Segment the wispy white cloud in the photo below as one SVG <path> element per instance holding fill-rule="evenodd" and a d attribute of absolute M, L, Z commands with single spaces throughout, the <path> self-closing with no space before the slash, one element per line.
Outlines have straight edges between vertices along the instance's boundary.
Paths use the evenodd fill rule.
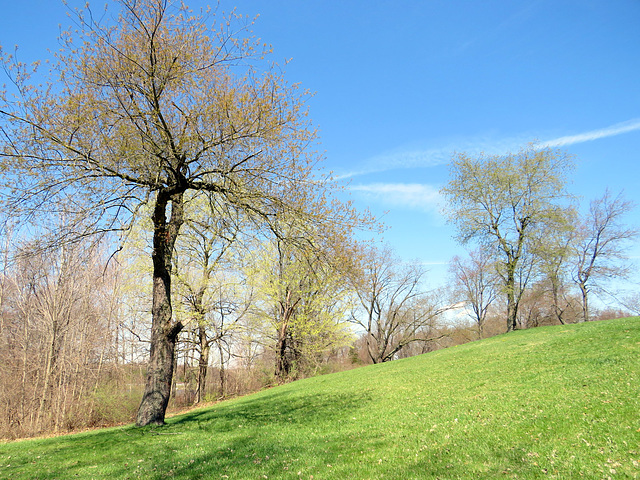
<path fill-rule="evenodd" d="M 391 170 L 434 166 L 447 163 L 451 156 L 452 149 L 446 148 L 439 149 L 413 150 L 402 150 L 379 155 L 368 160 L 359 169 L 341 174 L 336 179 L 352 178 L 358 176 Z"/>
<path fill-rule="evenodd" d="M 541 147 L 555 147 L 566 146 L 595 140 L 618 135 L 634 131 L 640 130 L 640 119 L 635 119 L 619 123 L 611 126 L 574 135 L 560 137 L 555 139 L 540 143 Z"/>
<path fill-rule="evenodd" d="M 446 145 L 437 148 L 423 149 L 400 149 L 370 158 L 361 164 L 359 168 L 338 175 L 336 179 L 345 179 L 393 170 L 431 167 L 448 163 L 454 152 L 465 152 L 472 155 L 483 153 L 490 155 L 504 155 L 508 153 L 517 151 L 535 138 L 536 134 L 527 133 L 516 136 L 504 138 L 497 138 L 491 134 L 487 135 L 453 139 L 449 140 Z M 562 147 L 587 142 L 640 130 L 640 117 L 603 128 L 543 141 L 536 143 L 540 148 L 555 147 Z"/>
<path fill-rule="evenodd" d="M 497 140 L 489 135 L 469 138 L 450 139 L 445 145 L 436 148 L 422 149 L 415 148 L 411 149 L 399 149 L 370 158 L 361 164 L 358 168 L 348 172 L 338 174 L 336 179 L 341 180 L 371 174 L 394 170 L 417 168 L 427 168 L 447 164 L 455 152 L 466 152 L 470 154 L 477 154 L 481 152 L 489 154 L 502 154 L 515 150 L 530 141 L 530 137 L 510 138 Z"/>
<path fill-rule="evenodd" d="M 349 187 L 351 191 L 357 192 L 368 198 L 390 206 L 396 206 L 434 212 L 438 210 L 441 199 L 441 197 L 437 189 L 431 185 L 403 183 L 373 183 L 367 184 L 353 185 Z"/>
<path fill-rule="evenodd" d="M 518 28 L 526 22 L 531 16 L 537 6 L 541 1 L 527 3 L 524 7 L 517 10 L 512 14 L 508 15 L 505 19 L 496 24 L 488 24 L 483 27 L 475 37 L 472 37 L 464 41 L 455 51 L 456 54 L 461 54 L 468 50 L 472 47 L 477 45 L 480 49 L 484 45 L 485 50 L 487 41 L 493 42 L 502 37 L 507 37 L 510 35 L 509 31 Z"/>

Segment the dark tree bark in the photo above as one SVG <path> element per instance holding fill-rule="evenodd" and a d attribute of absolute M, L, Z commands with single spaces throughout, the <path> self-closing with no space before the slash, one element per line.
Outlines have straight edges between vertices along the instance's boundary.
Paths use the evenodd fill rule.
<path fill-rule="evenodd" d="M 289 374 L 291 367 L 287 357 L 287 353 L 288 347 L 287 343 L 288 333 L 288 324 L 286 320 L 284 320 L 278 329 L 275 351 L 275 376 L 280 381 L 284 381 Z"/>
<path fill-rule="evenodd" d="M 221 339 L 220 338 L 217 342 L 219 357 L 220 355 L 220 367 L 219 371 L 220 385 L 220 398 L 225 398 L 227 394 L 226 377 L 226 372 L 224 356 L 224 351 Z"/>
<path fill-rule="evenodd" d="M 197 383 L 196 404 L 201 402 L 205 399 L 206 391 L 206 385 L 209 361 L 210 351 L 211 346 L 208 338 L 207 337 L 206 327 L 203 325 L 199 325 L 198 330 L 198 334 L 200 353 L 198 364 L 198 378 Z"/>
<path fill-rule="evenodd" d="M 515 291 L 515 275 L 514 268 L 511 268 L 511 264 L 507 266 L 508 271 L 505 284 L 507 291 L 506 295 L 507 297 L 507 332 L 513 331 L 517 329 L 517 316 L 518 312 Z"/>
<path fill-rule="evenodd" d="M 58 59 L 45 81 L 35 81 L 31 67 L 0 51 L 2 69 L 18 96 L 0 95 L 0 182 L 13 188 L 0 190 L 0 203 L 5 214 L 27 224 L 50 221 L 52 213 L 64 212 L 69 226 L 42 240 L 43 249 L 113 232 L 124 235 L 138 220 L 139 209 L 155 195 L 153 222 L 153 288 L 151 345 L 147 384 L 137 418 L 137 425 L 162 424 L 170 390 L 175 342 L 183 326 L 171 318 L 171 271 L 174 246 L 183 219 L 183 195 L 206 196 L 251 218 L 255 227 L 273 230 L 275 219 L 286 214 L 319 226 L 331 222 L 354 227 L 362 222 L 351 208 L 337 208 L 323 196 L 334 190 L 330 177 L 320 181 L 314 174 L 318 157 L 308 150 L 317 136 L 306 116 L 305 93 L 287 84 L 276 66 L 260 73 L 267 50 L 260 42 L 233 37 L 236 28 L 207 28 L 207 15 L 191 14 L 185 3 L 162 0 L 115 0 L 117 16 L 94 16 L 88 6 L 78 14 L 77 31 L 62 33 Z M 234 14 L 220 24 L 233 23 Z"/>
<path fill-rule="evenodd" d="M 562 151 L 536 148 L 533 144 L 514 154 L 498 155 L 480 155 L 474 158 L 463 154 L 455 155 L 450 164 L 450 180 L 442 191 L 449 204 L 448 219 L 457 226 L 459 239 L 463 244 L 476 239 L 480 246 L 495 255 L 503 290 L 507 300 L 506 323 L 507 331 L 516 330 L 519 302 L 527 286 L 532 257 L 540 232 L 565 216 L 566 209 L 563 205 L 569 197 L 566 188 L 566 174 L 573 166 L 572 158 Z"/>
<path fill-rule="evenodd" d="M 174 192 L 166 189 L 158 192 L 153 217 L 154 233 L 152 258 L 153 266 L 152 326 L 150 356 L 145 389 L 137 415 L 136 425 L 140 426 L 149 425 L 163 425 L 167 406 L 170 398 L 176 340 L 183 326 L 180 322 L 174 322 L 172 316 L 171 291 L 171 273 L 174 244 L 183 221 L 183 191 Z M 166 209 L 171 206 L 171 216 L 168 221 Z"/>

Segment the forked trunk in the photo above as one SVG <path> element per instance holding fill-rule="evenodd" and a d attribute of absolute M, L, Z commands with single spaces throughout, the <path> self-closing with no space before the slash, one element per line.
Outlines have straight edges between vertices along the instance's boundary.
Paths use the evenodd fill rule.
<path fill-rule="evenodd" d="M 277 339 L 275 351 L 276 360 L 275 371 L 275 376 L 280 382 L 284 382 L 290 373 L 292 366 L 288 354 L 290 334 L 289 327 L 289 320 L 293 317 L 297 302 L 291 302 L 291 292 L 287 291 L 285 299 L 279 306 L 280 324 L 277 331 Z"/>
<path fill-rule="evenodd" d="M 286 322 L 283 323 L 278 330 L 278 336 L 275 351 L 276 356 L 275 375 L 278 380 L 282 382 L 287 376 L 289 374 L 290 368 L 287 357 L 287 337 L 288 331 Z"/>
<path fill-rule="evenodd" d="M 227 394 L 226 381 L 226 372 L 225 365 L 224 350 L 221 342 L 218 342 L 218 348 L 220 359 L 220 367 L 219 371 L 220 383 L 220 398 L 225 398 Z"/>

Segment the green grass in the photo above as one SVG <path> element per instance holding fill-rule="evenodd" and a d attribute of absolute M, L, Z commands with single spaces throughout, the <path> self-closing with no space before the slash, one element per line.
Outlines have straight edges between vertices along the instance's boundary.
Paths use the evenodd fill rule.
<path fill-rule="evenodd" d="M 413 358 L 300 381 L 169 419 L 166 427 L 141 429 L 126 427 L 55 438 L 0 444 L 0 477 L 14 479 L 125 478 L 236 479 L 453 479 L 514 478 L 597 479 L 640 478 L 640 317 L 522 331 Z"/>

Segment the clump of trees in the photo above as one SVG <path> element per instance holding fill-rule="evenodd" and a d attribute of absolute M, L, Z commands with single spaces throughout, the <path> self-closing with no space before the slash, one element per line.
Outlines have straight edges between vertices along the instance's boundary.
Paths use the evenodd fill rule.
<path fill-rule="evenodd" d="M 625 279 L 629 271 L 624 262 L 626 250 L 639 231 L 624 224 L 624 217 L 634 206 L 620 195 L 614 198 L 608 191 L 600 198 L 591 202 L 588 212 L 581 214 L 577 203 L 567 190 L 567 176 L 573 167 L 573 160 L 564 152 L 531 145 L 514 154 L 472 157 L 465 154 L 458 154 L 450 163 L 450 180 L 442 191 L 448 203 L 447 216 L 458 231 L 458 239 L 464 244 L 477 243 L 479 250 L 471 251 L 469 259 L 454 258 L 450 267 L 458 298 L 468 309 L 481 337 L 491 307 L 498 299 L 504 303 L 507 331 L 535 326 L 545 322 L 563 323 L 590 320 L 589 293 L 603 291 L 607 281 Z"/>
<path fill-rule="evenodd" d="M 147 379 L 136 419 L 138 425 L 162 424 L 172 390 L 176 391 L 177 346 L 182 334 L 189 343 L 182 350 L 186 358 L 198 356 L 196 400 L 204 399 L 211 348 L 218 352 L 222 396 L 226 394 L 225 370 L 239 349 L 245 362 L 269 349 L 276 358 L 275 376 L 281 379 L 292 377 L 306 359 L 341 344 L 347 336 L 341 333 L 338 300 L 343 289 L 330 261 L 334 243 L 349 245 L 352 229 L 372 223 L 347 205 L 336 200 L 333 181 L 317 169 L 320 158 L 313 148 L 316 134 L 308 119 L 304 102 L 307 94 L 285 81 L 279 68 L 266 60 L 269 52 L 260 41 L 246 37 L 247 21 L 234 14 L 222 19 L 218 12 L 193 13 L 184 3 L 165 0 L 116 0 L 105 15 L 94 15 L 88 7 L 75 13 L 76 30 L 62 33 L 56 59 L 47 73 L 25 64 L 3 51 L 1 60 L 10 85 L 0 92 L 1 176 L 0 199 L 6 223 L 32 242 L 19 258 L 33 262 L 39 252 L 61 262 L 64 249 L 85 244 L 123 250 L 113 259 L 132 280 L 145 288 L 149 296 L 140 303 L 141 289 L 129 283 L 126 318 L 118 318 L 119 332 L 105 342 L 108 346 L 140 343 L 148 345 Z M 66 384 L 70 376 L 59 374 L 60 353 L 79 349 L 66 344 L 71 318 L 41 315 L 49 320 L 49 331 L 42 339 L 44 373 L 40 382 L 34 430 L 42 429 L 53 383 Z M 268 279 L 275 264 L 277 274 L 264 285 L 250 285 L 245 274 L 247 247 L 273 245 L 278 255 L 265 257 L 262 279 Z M 87 295 L 67 299 L 67 310 L 78 311 L 80 298 L 95 304 L 98 289 L 87 287 Z M 26 312 L 15 325 L 26 329 L 33 317 Z M 120 358 L 117 351 L 99 357 L 113 362 Z M 313 231 L 333 235 L 328 242 Z M 140 361 L 132 348 L 130 362 Z M 18 271 L 10 270 L 3 285 Z M 18 350 L 7 353 L 14 362 Z M 96 325 L 97 331 L 114 333 Z"/>
<path fill-rule="evenodd" d="M 151 211 L 150 247 L 152 286 L 150 352 L 145 391 L 137 416 L 137 425 L 163 424 L 173 379 L 176 341 L 185 324 L 174 313 L 173 282 L 176 246 L 189 216 L 189 205 L 194 202 L 216 203 L 221 214 L 240 215 L 253 230 L 278 234 L 275 224 L 294 217 L 319 228 L 329 220 L 349 228 L 361 221 L 346 205 L 323 209 L 330 187 L 327 177 L 318 177 L 314 170 L 319 158 L 311 148 L 316 136 L 306 117 L 303 92 L 285 82 L 277 68 L 262 59 L 269 53 L 258 41 L 242 38 L 233 30 L 242 20 L 233 16 L 209 27 L 207 14 L 194 14 L 185 4 L 166 0 L 118 0 L 115 17 L 93 15 L 89 10 L 77 13 L 78 30 L 61 35 L 62 46 L 48 76 L 50 82 L 41 87 L 30 68 L 6 54 L 1 60 L 14 88 L 0 92 L 2 131 L 2 207 L 12 218 L 40 222 L 57 212 L 65 216 L 67 228 L 43 239 L 42 248 L 50 248 L 107 232 L 128 232 L 139 220 L 143 205 Z"/>
<path fill-rule="evenodd" d="M 116 407 L 117 398 L 123 399 L 113 387 L 118 383 L 121 388 L 125 383 L 124 372 L 115 373 L 122 360 L 122 344 L 118 342 L 119 332 L 118 280 L 113 274 L 104 275 L 104 254 L 95 247 L 60 247 L 53 256 L 48 252 L 28 253 L 30 244 L 18 248 L 16 262 L 9 264 L 5 261 L 0 279 L 0 362 L 2 366 L 0 376 L 0 436 L 10 438 L 30 435 L 45 431 L 65 431 L 76 428 L 128 420 L 127 413 Z M 100 402 L 100 396 L 108 392 L 114 403 Z"/>

